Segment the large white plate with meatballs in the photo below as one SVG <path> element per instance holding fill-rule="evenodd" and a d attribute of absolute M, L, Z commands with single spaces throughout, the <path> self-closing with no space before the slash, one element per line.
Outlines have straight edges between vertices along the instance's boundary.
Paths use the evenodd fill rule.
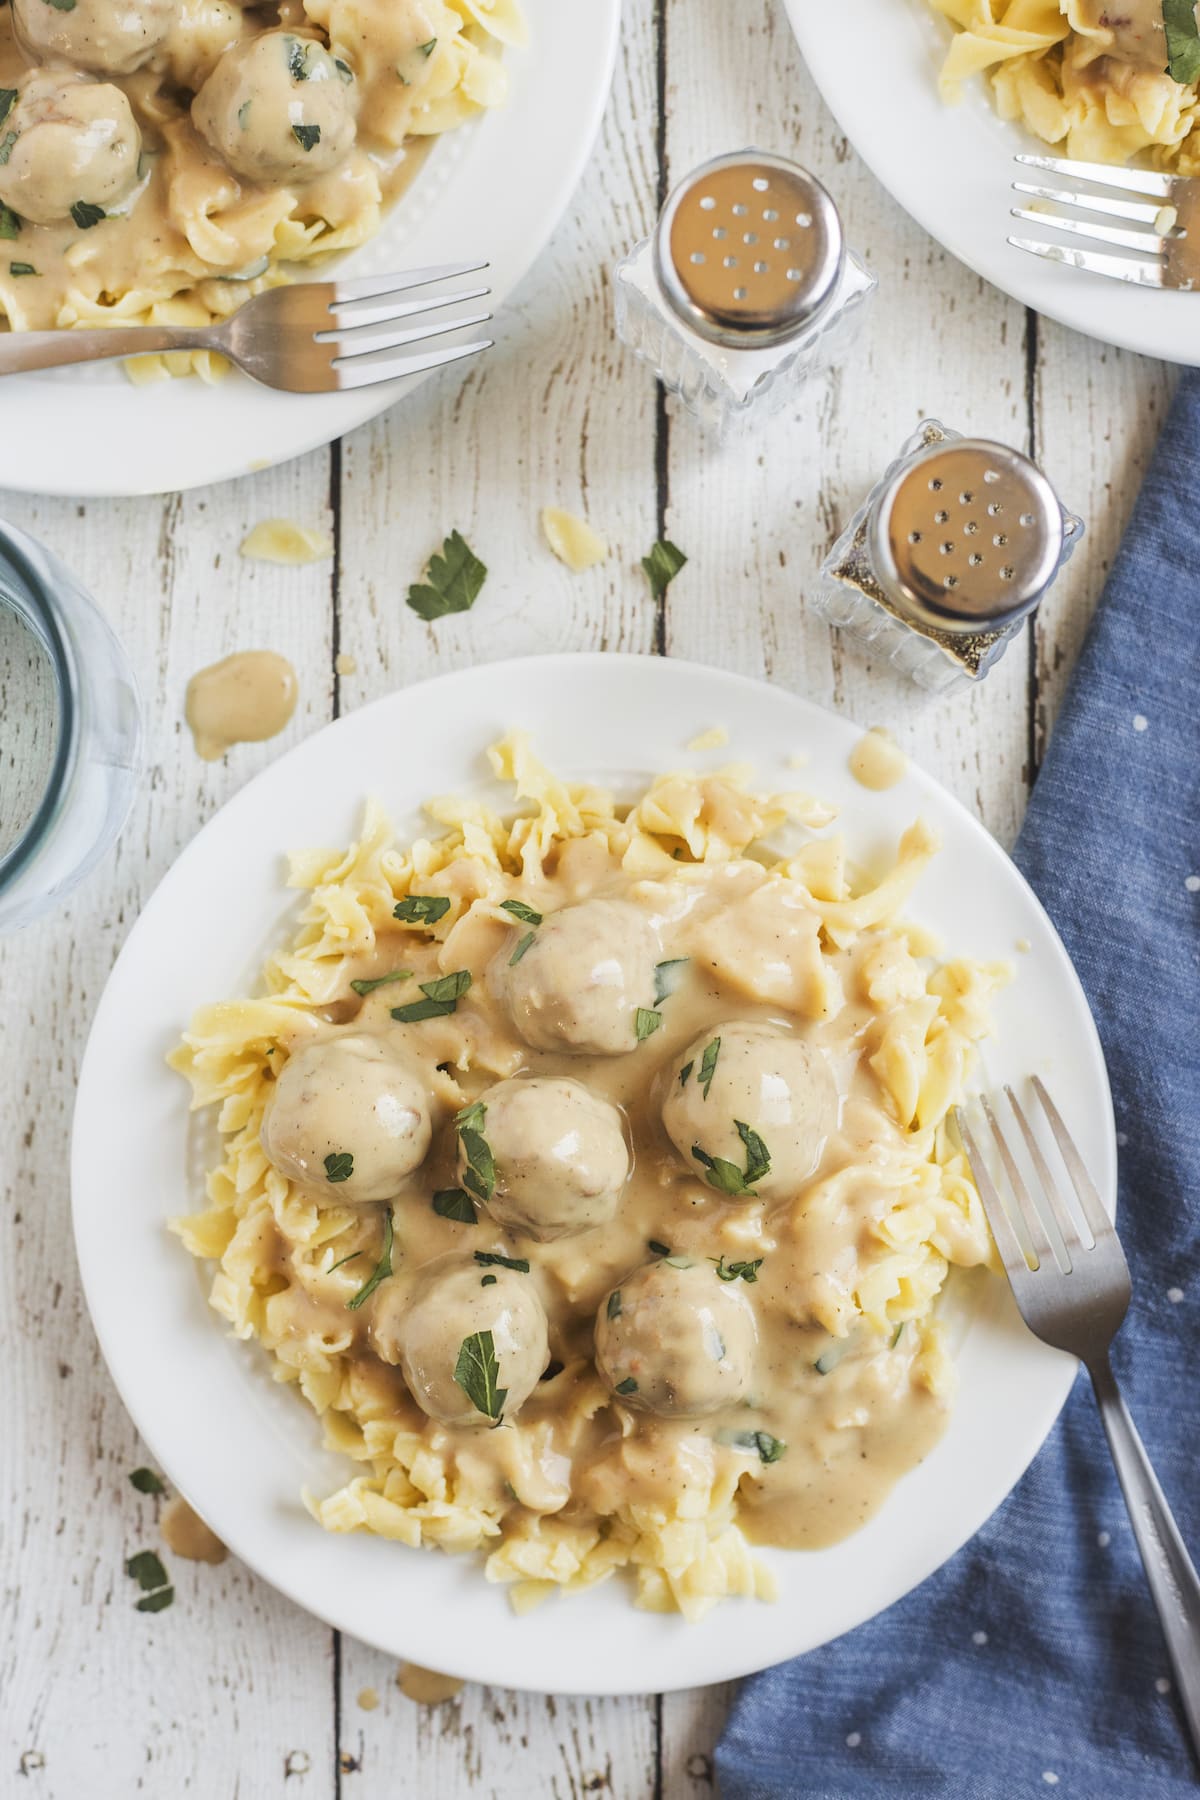
<path fill-rule="evenodd" d="M 99 1341 L 121 1395 L 156 1461 L 233 1553 L 318 1617 L 398 1657 L 468 1679 L 550 1692 L 644 1693 L 727 1680 L 819 1646 L 892 1604 L 954 1554 L 1004 1499 L 1052 1427 L 1074 1379 L 1075 1362 L 1046 1349 L 1026 1333 L 999 1278 L 975 1283 L 957 1356 L 961 1386 L 947 1433 L 866 1526 L 828 1550 L 762 1552 L 779 1583 L 778 1603 L 727 1599 L 699 1623 L 635 1610 L 622 1577 L 516 1617 L 503 1588 L 486 1583 L 479 1558 L 413 1550 L 377 1536 L 325 1534 L 300 1503 L 302 1487 L 325 1493 L 346 1479 L 348 1466 L 321 1448 L 318 1423 L 293 1389 L 271 1382 L 260 1347 L 231 1339 L 205 1301 L 207 1284 L 166 1226 L 202 1203 L 202 1174 L 193 1164 L 185 1086 L 163 1060 L 197 1005 L 247 988 L 266 950 L 284 940 L 295 918 L 280 880 L 285 851 L 354 839 L 365 786 L 380 796 L 405 840 L 429 795 L 483 785 L 485 746 L 520 725 L 552 769 L 632 795 L 657 771 L 747 760 L 764 788 L 794 788 L 791 758 L 805 751 L 804 787 L 836 805 L 852 852 L 863 861 L 890 861 L 900 829 L 919 814 L 940 832 L 945 848 L 909 910 L 963 956 L 1019 962 L 1018 978 L 996 1003 L 998 1034 L 985 1046 L 988 1081 L 1046 1076 L 1104 1194 L 1115 1194 L 1115 1134 L 1101 1049 L 1078 979 L 1041 905 L 1003 852 L 966 810 L 915 767 L 890 792 L 867 792 L 847 769 L 859 730 L 788 692 L 710 668 L 647 657 L 547 656 L 462 671 L 403 691 L 322 729 L 241 790 L 184 851 L 135 924 L 102 997 L 80 1075 L 72 1157 L 73 1216 L 81 1271 Z M 716 722 L 728 728 L 730 748 L 689 754 L 683 746 Z"/>
<path fill-rule="evenodd" d="M 336 265 L 340 274 L 371 275 L 436 265 L 487 262 L 492 307 L 502 305 L 546 245 L 583 171 L 600 125 L 615 64 L 621 0 L 521 0 L 530 35 L 527 47 L 504 51 L 510 84 L 506 102 L 436 141 L 411 186 L 387 213 L 376 236 Z M 5 430 L 0 436 L 0 487 L 49 495 L 118 496 L 168 492 L 245 475 L 331 442 L 410 395 L 424 376 L 337 395 L 293 395 L 270 390 L 235 372 L 212 386 L 193 376 L 134 386 L 114 362 L 7 377 L 0 382 Z M 504 357 L 505 323 L 501 315 L 487 359 Z M 310 265 L 313 280 L 327 278 L 332 265 Z M 452 367 L 443 380 L 462 381 Z"/>

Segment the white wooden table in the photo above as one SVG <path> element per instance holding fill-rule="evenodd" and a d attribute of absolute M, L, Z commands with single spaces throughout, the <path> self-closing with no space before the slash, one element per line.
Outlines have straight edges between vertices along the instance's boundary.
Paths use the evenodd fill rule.
<path fill-rule="evenodd" d="M 465 379 L 429 383 L 411 404 L 331 449 L 231 485 L 161 500 L 81 504 L 2 495 L 0 511 L 56 548 L 90 584 L 134 659 L 149 714 L 149 767 L 120 849 L 61 914 L 0 947 L 0 1168 L 3 1172 L 0 1328 L 0 1573 L 6 1600 L 0 1647 L 0 1793 L 82 1800 L 132 1796 L 318 1800 L 456 1800 L 460 1796 L 708 1796 L 727 1690 L 632 1700 L 565 1700 L 474 1688 L 439 1709 L 416 1708 L 394 1686 L 395 1664 L 301 1613 L 231 1559 L 218 1569 L 172 1561 L 178 1600 L 157 1617 L 135 1613 L 122 1559 L 155 1539 L 151 1506 L 126 1479 L 145 1457 L 97 1354 L 74 1265 L 68 1214 L 67 1147 L 75 1074 L 100 988 L 138 908 L 199 824 L 281 750 L 347 709 L 437 672 L 512 655 L 570 648 L 689 656 L 781 683 L 866 723 L 883 722 L 1006 843 L 1013 839 L 1058 703 L 1168 399 L 1168 373 L 1029 316 L 949 260 L 894 208 L 836 131 L 805 74 L 779 5 L 759 0 L 628 0 L 623 52 L 602 140 L 566 221 L 504 321 L 497 348 Z M 827 180 L 882 281 L 869 346 L 749 447 L 719 453 L 666 410 L 611 333 L 607 273 L 617 254 L 646 231 L 665 185 L 705 156 L 750 142 L 795 155 Z M 1038 622 L 976 695 L 932 705 L 857 659 L 806 607 L 823 549 L 922 412 L 1031 448 L 1088 526 L 1086 541 Z M 236 648 L 280 648 L 301 672 L 302 702 L 285 738 L 200 764 L 181 718 L 191 672 Z M 426 627 L 404 606 L 404 590 L 446 531 L 459 527 L 492 570 L 475 611 Z M 240 560 L 237 545 L 252 523 L 275 514 L 324 525 L 336 536 L 336 561 L 292 572 Z M 611 560 L 581 578 L 558 566 L 539 539 L 538 511 L 551 501 L 585 513 L 611 538 Z M 660 534 L 684 548 L 689 565 L 656 608 L 637 561 Z M 357 658 L 356 674 L 336 675 L 339 651 Z M 382 1703 L 369 1713 L 356 1700 L 371 1687 Z"/>

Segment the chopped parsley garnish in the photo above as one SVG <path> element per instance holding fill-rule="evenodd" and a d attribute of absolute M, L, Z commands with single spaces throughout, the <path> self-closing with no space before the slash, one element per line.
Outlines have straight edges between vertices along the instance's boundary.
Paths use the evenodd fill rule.
<path fill-rule="evenodd" d="M 638 1008 L 635 1017 L 635 1034 L 638 1042 L 643 1041 L 659 1029 L 663 1022 L 661 1013 L 656 1010 Z"/>
<path fill-rule="evenodd" d="M 309 45 L 302 40 L 291 38 L 288 41 L 288 66 L 290 75 L 294 81 L 303 82 L 308 80 L 307 57 Z"/>
<path fill-rule="evenodd" d="M 239 108 L 237 114 L 237 119 L 239 127 L 243 131 L 247 129 L 248 116 L 252 105 L 252 100 L 246 100 Z"/>
<path fill-rule="evenodd" d="M 361 996 L 365 996 L 383 986 L 412 977 L 412 971 L 407 969 L 398 969 L 377 978 L 353 980 L 350 984 L 353 991 Z"/>
<path fill-rule="evenodd" d="M 688 1081 L 692 1073 L 694 1066 L 694 1061 L 690 1060 L 679 1070 L 679 1079 L 681 1088 L 686 1087 Z"/>
<path fill-rule="evenodd" d="M 410 585 L 406 598 L 408 606 L 428 623 L 449 614 L 470 610 L 476 600 L 488 573 L 486 565 L 475 556 L 460 533 L 455 529 L 443 542 L 441 553 L 432 555 L 426 568 L 426 582 Z"/>
<path fill-rule="evenodd" d="M 850 1338 L 833 1341 L 829 1349 L 816 1359 L 814 1366 L 817 1373 L 823 1376 L 828 1375 L 837 1365 L 847 1353 L 851 1346 Z"/>
<path fill-rule="evenodd" d="M 659 1006 L 676 992 L 681 978 L 677 971 L 681 971 L 690 959 L 685 957 L 666 960 L 655 965 L 655 1006 Z"/>
<path fill-rule="evenodd" d="M 727 1264 L 723 1255 L 716 1263 L 716 1275 L 724 1282 L 732 1282 L 740 1278 L 748 1283 L 755 1283 L 757 1279 L 757 1272 L 764 1259 L 760 1258 L 750 1261 L 740 1261 Z"/>
<path fill-rule="evenodd" d="M 436 1191 L 432 1199 L 432 1207 L 435 1213 L 444 1218 L 472 1225 L 477 1222 L 476 1210 L 470 1196 L 461 1188 Z"/>
<path fill-rule="evenodd" d="M 638 1382 L 631 1376 L 625 1378 L 615 1386 L 614 1391 L 617 1395 L 624 1396 L 630 1395 L 638 1391 Z"/>
<path fill-rule="evenodd" d="M 495 1285 L 497 1281 L 497 1277 L 493 1274 L 489 1274 L 482 1277 L 480 1283 L 481 1288 L 485 1288 L 491 1285 Z"/>
<path fill-rule="evenodd" d="M 329 1153 L 324 1159 L 324 1165 L 327 1181 L 333 1184 L 339 1184 L 349 1179 L 353 1172 L 354 1163 L 353 1154 L 349 1152 Z"/>
<path fill-rule="evenodd" d="M 356 1295 L 346 1303 L 347 1310 L 358 1310 L 385 1279 L 393 1275 L 392 1256 L 394 1241 L 394 1225 L 391 1205 L 384 1208 L 383 1243 L 380 1257 L 370 1277 Z"/>
<path fill-rule="evenodd" d="M 128 1576 L 136 1581 L 141 1589 L 146 1592 L 165 1587 L 168 1582 L 167 1573 L 158 1555 L 152 1550 L 144 1550 L 134 1554 L 125 1564 L 125 1571 Z"/>
<path fill-rule="evenodd" d="M 665 1257 L 669 1257 L 672 1253 L 670 1247 L 657 1240 L 647 1240 L 647 1246 L 654 1255 Z"/>
<path fill-rule="evenodd" d="M 15 103 L 18 97 L 18 89 L 0 88 L 0 125 L 4 122 Z"/>
<path fill-rule="evenodd" d="M 435 37 L 417 46 L 418 50 L 426 59 L 431 55 L 439 40 Z"/>
<path fill-rule="evenodd" d="M 470 988 L 472 980 L 471 973 L 465 969 L 419 986 L 425 998 L 401 1007 L 391 1009 L 391 1017 L 398 1022 L 411 1023 L 449 1015 L 455 1012 L 459 998 Z"/>
<path fill-rule="evenodd" d="M 669 585 L 688 560 L 685 554 L 667 539 L 661 539 L 656 541 L 648 555 L 642 559 L 642 566 L 648 576 L 654 600 L 660 599 Z"/>
<path fill-rule="evenodd" d="M 1197 22 L 1193 0 L 1163 0 L 1162 10 L 1168 58 L 1167 72 L 1175 81 L 1189 86 L 1200 77 L 1200 26 Z"/>
<path fill-rule="evenodd" d="M 530 1267 L 528 1259 L 514 1259 L 501 1254 L 475 1251 L 474 1256 L 476 1263 L 482 1266 L 500 1266 L 521 1273 L 530 1273 Z"/>
<path fill-rule="evenodd" d="M 459 1350 L 453 1377 L 466 1394 L 478 1412 L 499 1423 L 508 1390 L 498 1387 L 499 1366 L 495 1353 L 493 1333 L 489 1330 L 474 1333 L 463 1340 Z"/>
<path fill-rule="evenodd" d="M 770 1464 L 779 1460 L 786 1451 L 786 1443 L 765 1431 L 750 1431 L 722 1436 L 721 1441 L 727 1442 L 733 1447 L 756 1452 L 763 1464 Z"/>
<path fill-rule="evenodd" d="M 615 1289 L 610 1293 L 606 1308 L 606 1317 L 610 1322 L 620 1317 L 622 1313 L 622 1299 L 621 1290 Z"/>
<path fill-rule="evenodd" d="M 292 128 L 292 133 L 306 153 L 310 153 L 321 140 L 321 127 L 317 124 L 294 124 Z"/>
<path fill-rule="evenodd" d="M 139 1493 L 158 1495 L 165 1493 L 165 1485 L 157 1473 L 146 1467 L 139 1467 L 130 1473 L 129 1478 L 131 1484 Z"/>
<path fill-rule="evenodd" d="M 409 895 L 396 904 L 392 915 L 400 922 L 432 925 L 439 921 L 450 910 L 451 900 L 445 896 Z"/>
<path fill-rule="evenodd" d="M 455 1123 L 463 1155 L 467 1165 L 463 1178 L 464 1187 L 480 1201 L 487 1202 L 495 1192 L 496 1178 L 494 1158 L 482 1130 L 487 1108 L 480 1102 L 476 1102 L 456 1115 Z"/>
<path fill-rule="evenodd" d="M 698 1083 L 703 1089 L 703 1097 L 707 1101 L 721 1047 L 721 1039 L 718 1035 L 707 1045 L 702 1055 L 698 1078 Z"/>
<path fill-rule="evenodd" d="M 735 1125 L 746 1151 L 746 1164 L 744 1172 L 726 1158 L 710 1156 L 698 1143 L 693 1146 L 692 1155 L 704 1167 L 706 1181 L 716 1190 L 731 1196 L 755 1197 L 753 1184 L 769 1172 L 771 1164 L 770 1154 L 760 1136 L 744 1122 L 735 1120 Z"/>
<path fill-rule="evenodd" d="M 354 73 L 349 64 L 342 59 L 335 57 L 334 62 L 336 71 L 343 82 L 350 83 L 354 81 Z"/>
<path fill-rule="evenodd" d="M 330 1267 L 327 1273 L 331 1273 L 352 1261 L 360 1258 L 364 1253 L 360 1250 L 356 1250 L 341 1258 Z"/>
<path fill-rule="evenodd" d="M 10 129 L 0 141 L 0 166 L 8 164 L 12 150 L 18 139 L 18 133 Z"/>
<path fill-rule="evenodd" d="M 65 13 L 75 10 L 76 0 L 44 0 L 48 4 L 55 10 Z"/>
<path fill-rule="evenodd" d="M 891 1338 L 889 1347 L 894 1349 L 898 1344 L 904 1329 L 904 1321 L 900 1321 L 896 1326 Z"/>
<path fill-rule="evenodd" d="M 77 201 L 70 208 L 71 217 L 78 228 L 82 230 L 89 229 L 106 219 L 107 215 L 102 207 L 83 201 Z"/>
<path fill-rule="evenodd" d="M 510 899 L 501 903 L 501 908 L 523 923 L 536 927 L 543 923 L 543 915 L 530 907 L 525 903 L 516 899 Z"/>
<path fill-rule="evenodd" d="M 143 1613 L 156 1613 L 165 1609 L 173 1603 L 174 1597 L 174 1591 L 173 1586 L 168 1585 L 145 1595 L 136 1602 L 136 1610 Z"/>
<path fill-rule="evenodd" d="M 509 967 L 517 965 L 529 950 L 536 938 L 536 931 L 531 929 L 521 937 L 509 960 Z"/>
<path fill-rule="evenodd" d="M 0 204 L 0 240 L 14 241 L 20 233 L 21 223 L 19 216 L 5 205 Z"/>
<path fill-rule="evenodd" d="M 38 272 L 34 266 L 26 262 L 20 262 L 12 261 L 9 266 L 12 277 L 37 276 Z"/>

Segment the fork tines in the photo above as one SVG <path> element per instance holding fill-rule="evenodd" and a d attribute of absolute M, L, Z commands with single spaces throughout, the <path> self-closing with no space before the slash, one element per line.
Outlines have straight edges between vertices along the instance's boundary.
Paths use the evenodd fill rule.
<path fill-rule="evenodd" d="M 1027 237 L 1009 236 L 1008 244 L 1044 259 L 1135 284 L 1158 288 L 1172 288 L 1192 285 L 1172 268 L 1171 247 L 1188 236 L 1175 222 L 1173 199 L 1178 191 L 1177 178 L 1162 173 L 1020 153 L 1014 160 L 1021 166 L 1065 178 L 1068 185 L 1014 180 L 1013 191 L 1041 202 L 1041 207 L 1013 207 L 1011 216 L 1071 237 L 1135 253 L 1131 256 L 1119 256 Z M 1072 208 L 1146 228 L 1141 230 L 1072 217 L 1048 209 L 1053 206 Z M 1079 182 L 1101 185 L 1143 199 L 1126 199 L 1090 192 L 1072 185 Z"/>

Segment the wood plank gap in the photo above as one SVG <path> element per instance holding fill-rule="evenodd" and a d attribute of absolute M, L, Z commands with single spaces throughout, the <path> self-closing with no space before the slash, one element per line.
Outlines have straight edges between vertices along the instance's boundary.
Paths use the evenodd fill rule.
<path fill-rule="evenodd" d="M 342 1693 L 342 1632 L 334 1627 L 332 1634 L 333 1737 L 333 1800 L 343 1800 L 341 1731 L 343 1720 Z"/>
<path fill-rule="evenodd" d="M 338 669 L 338 660 L 341 653 L 341 617 L 340 598 L 342 535 L 341 494 L 342 484 L 342 442 L 339 437 L 330 444 L 329 477 L 329 506 L 333 544 L 333 557 L 330 576 L 332 684 L 332 716 L 335 721 L 341 716 L 341 676 Z"/>
<path fill-rule="evenodd" d="M 1036 611 L 1026 637 L 1027 681 L 1027 765 L 1025 773 L 1026 801 L 1031 793 L 1040 763 L 1038 735 L 1038 713 L 1040 697 L 1039 667 L 1041 643 L 1041 627 L 1039 615 Z M 1026 434 L 1030 458 L 1037 462 L 1040 454 L 1040 421 L 1038 409 L 1038 382 L 1041 347 L 1039 314 L 1027 307 L 1025 322 L 1025 390 Z"/>
<path fill-rule="evenodd" d="M 655 0 L 656 88 L 656 129 L 655 142 L 657 181 L 656 189 L 657 213 L 661 212 L 667 196 L 669 181 L 669 154 L 667 144 L 667 66 L 668 44 L 667 0 Z M 669 505 L 670 423 L 665 390 L 659 382 L 656 399 L 655 426 L 656 535 L 660 541 L 666 537 L 666 522 Z M 667 590 L 656 599 L 654 650 L 659 656 L 667 654 Z M 661 1696 L 656 1703 L 659 1722 L 661 1726 Z"/>

